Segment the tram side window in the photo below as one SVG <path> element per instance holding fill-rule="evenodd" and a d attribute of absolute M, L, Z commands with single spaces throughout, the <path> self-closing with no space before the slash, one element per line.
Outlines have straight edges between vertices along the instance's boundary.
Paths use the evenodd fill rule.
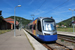
<path fill-rule="evenodd" d="M 34 30 L 36 30 L 36 23 L 33 27 Z"/>
<path fill-rule="evenodd" d="M 30 25 L 30 29 L 32 29 L 32 25 Z"/>
<path fill-rule="evenodd" d="M 41 32 L 42 32 L 41 28 L 41 24 L 40 20 L 38 20 L 37 25 L 37 29 Z"/>

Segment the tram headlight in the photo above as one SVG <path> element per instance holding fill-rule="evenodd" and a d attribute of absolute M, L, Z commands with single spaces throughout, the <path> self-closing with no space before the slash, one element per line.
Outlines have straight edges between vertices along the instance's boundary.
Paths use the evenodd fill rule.
<path fill-rule="evenodd" d="M 46 35 L 50 35 L 51 34 L 43 33 Z"/>

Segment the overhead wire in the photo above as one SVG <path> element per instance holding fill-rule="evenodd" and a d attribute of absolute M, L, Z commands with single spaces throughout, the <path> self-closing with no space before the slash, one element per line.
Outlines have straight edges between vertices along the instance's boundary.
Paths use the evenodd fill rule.
<path fill-rule="evenodd" d="M 63 3 L 51 10 L 46 13 L 44 14 L 46 14 L 52 11 L 61 6 L 70 0 L 67 0 L 67 1 Z"/>
<path fill-rule="evenodd" d="M 45 0 L 41 5 L 40 7 L 39 5 L 38 9 L 36 9 L 34 13 L 38 11 L 39 9 L 39 7 L 40 9 L 45 2 L 47 1 Z"/>

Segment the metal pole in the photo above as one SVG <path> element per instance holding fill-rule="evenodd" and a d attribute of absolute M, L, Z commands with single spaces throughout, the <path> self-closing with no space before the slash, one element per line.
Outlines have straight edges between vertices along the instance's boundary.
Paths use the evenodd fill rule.
<path fill-rule="evenodd" d="M 17 5 L 14 9 L 14 38 L 16 36 L 15 25 L 16 21 L 15 18 L 15 11 L 16 7 L 18 7 Z"/>
<path fill-rule="evenodd" d="M 22 28 L 22 20 L 21 22 L 21 30 Z"/>
<path fill-rule="evenodd" d="M 16 6 L 14 9 L 14 38 L 16 36 L 15 29 L 15 12 Z"/>
<path fill-rule="evenodd" d="M 14 38 L 16 36 L 15 27 L 15 21 L 16 23 L 15 16 L 15 11 L 16 7 L 21 7 L 21 5 L 19 5 L 15 7 L 14 10 Z"/>
<path fill-rule="evenodd" d="M 73 9 L 72 12 L 72 23 L 74 21 L 73 14 Z M 73 25 L 73 34 L 74 32 L 74 23 Z"/>

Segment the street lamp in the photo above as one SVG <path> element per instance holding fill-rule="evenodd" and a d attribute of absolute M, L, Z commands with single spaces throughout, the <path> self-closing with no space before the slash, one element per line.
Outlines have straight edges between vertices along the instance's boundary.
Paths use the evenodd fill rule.
<path fill-rule="evenodd" d="M 75 9 L 71 10 L 70 8 L 68 9 L 72 11 L 72 16 L 73 16 L 73 11 L 75 11 Z M 74 23 L 73 25 L 73 34 L 74 32 Z M 72 17 L 72 23 L 74 20 L 74 18 Z"/>
<path fill-rule="evenodd" d="M 14 10 L 14 38 L 16 36 L 15 29 L 15 22 L 16 24 L 15 17 L 15 11 L 16 7 L 21 7 L 21 5 L 19 5 L 15 7 Z"/>

